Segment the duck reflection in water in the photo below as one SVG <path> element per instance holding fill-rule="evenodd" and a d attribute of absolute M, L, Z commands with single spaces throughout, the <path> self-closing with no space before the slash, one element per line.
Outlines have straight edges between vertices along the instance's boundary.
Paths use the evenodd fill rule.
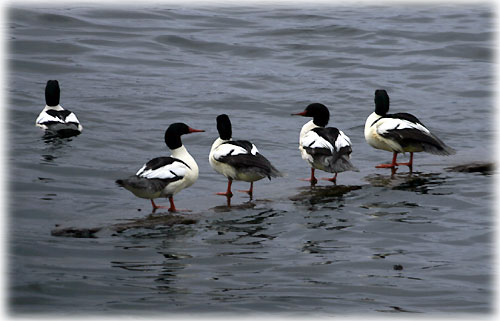
<path fill-rule="evenodd" d="M 301 191 L 297 194 L 290 197 L 289 199 L 293 201 L 302 202 L 306 202 L 312 205 L 317 204 L 328 203 L 337 200 L 342 200 L 345 195 L 351 192 L 362 188 L 362 186 L 354 185 L 335 185 L 333 186 L 326 186 L 304 187 L 299 188 Z"/>
<path fill-rule="evenodd" d="M 399 175 L 391 174 L 390 176 L 379 174 L 370 175 L 364 178 L 372 185 L 378 187 L 387 187 L 396 190 L 401 190 L 415 192 L 423 194 L 426 194 L 438 186 L 443 185 L 446 181 L 448 177 L 443 175 L 442 173 L 433 173 L 412 172 Z"/>
<path fill-rule="evenodd" d="M 72 147 L 71 143 L 73 138 L 63 138 L 50 134 L 46 134 L 42 136 L 42 140 L 45 145 L 42 149 L 41 158 L 41 163 L 51 163 L 55 160 L 60 157 L 63 152 L 68 148 Z"/>

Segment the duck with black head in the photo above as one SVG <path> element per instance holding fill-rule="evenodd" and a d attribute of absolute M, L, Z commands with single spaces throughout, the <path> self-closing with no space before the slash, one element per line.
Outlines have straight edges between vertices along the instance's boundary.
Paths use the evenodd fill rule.
<path fill-rule="evenodd" d="M 204 132 L 204 130 L 194 129 L 183 123 L 174 123 L 167 128 L 164 138 L 167 146 L 172 152 L 171 157 L 157 157 L 152 159 L 145 164 L 133 175 L 125 179 L 116 180 L 116 184 L 128 190 L 138 197 L 150 200 L 153 207 L 153 212 L 159 208 L 166 208 L 168 207 L 156 205 L 153 199 L 165 197 L 169 199 L 170 205 L 167 211 L 174 212 L 178 211 L 175 206 L 173 196 L 182 190 L 194 184 L 198 177 L 199 171 L 197 163 L 184 146 L 181 140 L 182 135 L 198 132 Z"/>
<path fill-rule="evenodd" d="M 299 141 L 299 148 L 302 157 L 311 167 L 311 175 L 310 179 L 305 179 L 314 185 L 318 182 L 315 176 L 315 169 L 317 169 L 331 173 L 335 173 L 334 178 L 323 178 L 321 179 L 336 183 L 338 173 L 346 171 L 359 171 L 350 161 L 352 150 L 352 145 L 349 137 L 340 130 L 333 127 L 326 127 L 330 118 L 330 114 L 328 108 L 324 105 L 320 103 L 311 103 L 303 112 L 291 114 L 306 117 L 312 117 L 312 120 L 304 124 L 300 132 Z"/>
<path fill-rule="evenodd" d="M 365 123 L 364 132 L 365 139 L 369 145 L 377 149 L 385 150 L 393 153 L 392 163 L 388 164 L 381 164 L 376 166 L 376 168 L 390 168 L 394 170 L 401 165 L 405 165 L 409 167 L 411 172 L 413 168 L 413 153 L 418 152 L 425 152 L 438 155 L 450 155 L 455 154 L 455 150 L 444 143 L 425 126 L 418 118 L 411 114 L 407 113 L 399 113 L 389 114 L 390 101 L 386 90 L 382 89 L 375 90 L 374 103 L 375 101 L 375 110 L 367 119 Z M 398 163 L 397 158 L 398 153 L 405 153 L 410 152 L 410 158 L 408 162 Z"/>
<path fill-rule="evenodd" d="M 231 189 L 233 180 L 237 180 L 250 182 L 250 190 L 241 191 L 249 194 L 251 200 L 253 196 L 253 183 L 265 177 L 270 178 L 283 176 L 283 174 L 274 167 L 267 158 L 262 155 L 254 144 L 246 140 L 232 140 L 232 126 L 228 115 L 222 114 L 216 117 L 216 120 L 219 137 L 214 141 L 209 154 L 209 163 L 214 170 L 223 175 L 228 179 L 228 184 L 226 192 L 216 193 L 227 197 L 228 206 L 230 206 L 230 200 L 233 195 Z"/>
<path fill-rule="evenodd" d="M 75 114 L 69 110 L 63 108 L 60 104 L 60 88 L 57 80 L 48 80 L 45 89 L 45 95 L 46 105 L 39 115 L 36 120 L 35 125 L 45 130 L 47 135 L 61 137 L 69 137 L 78 135 L 82 132 L 83 128 Z"/>

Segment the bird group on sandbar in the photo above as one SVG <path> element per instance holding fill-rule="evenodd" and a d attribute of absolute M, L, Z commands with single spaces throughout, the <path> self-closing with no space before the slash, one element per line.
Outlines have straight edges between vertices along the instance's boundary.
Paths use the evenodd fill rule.
<path fill-rule="evenodd" d="M 184 123 L 179 122 L 169 125 L 165 132 L 164 139 L 166 145 L 171 151 L 171 156 L 160 156 L 147 161 L 135 174 L 115 181 L 117 185 L 126 189 L 138 197 L 150 200 L 154 212 L 160 208 L 167 208 L 169 212 L 178 212 L 189 211 L 177 209 L 174 203 L 174 195 L 192 185 L 198 180 L 199 170 L 197 163 L 182 143 L 181 136 L 205 131 L 192 128 Z M 407 113 L 389 113 L 390 100 L 387 91 L 383 89 L 376 89 L 374 98 L 375 110 L 367 117 L 364 128 L 364 138 L 372 148 L 393 152 L 392 163 L 375 165 L 376 168 L 390 168 L 393 175 L 399 166 L 408 166 L 411 173 L 413 169 L 413 154 L 417 152 L 425 152 L 438 155 L 452 155 L 456 151 L 444 143 L 435 135 L 414 115 Z M 327 127 L 330 117 L 330 110 L 322 103 L 311 103 L 301 112 L 292 115 L 313 118 L 302 126 L 299 135 L 299 146 L 300 154 L 310 167 L 310 178 L 306 179 L 314 187 L 318 181 L 315 170 L 331 173 L 333 177 L 320 179 L 336 183 L 338 173 L 360 170 L 351 162 L 352 146 L 350 139 L 342 130 L 334 127 Z M 254 182 L 267 178 L 284 177 L 283 173 L 273 166 L 269 160 L 259 152 L 255 144 L 247 140 L 232 140 L 232 125 L 228 114 L 221 114 L 216 117 L 216 127 L 219 135 L 212 144 L 208 157 L 210 166 L 218 173 L 228 178 L 226 191 L 215 193 L 226 197 L 228 207 L 231 207 L 232 189 L 232 181 L 242 181 L 250 183 L 249 189 L 241 191 L 248 194 L 252 201 L 254 190 Z M 60 105 L 60 88 L 57 80 L 48 80 L 45 89 L 46 104 L 36 120 L 36 126 L 44 129 L 47 135 L 66 138 L 81 134 L 83 128 L 75 114 Z M 399 153 L 410 153 L 409 162 L 396 162 Z M 168 198 L 170 206 L 158 206 L 154 200 L 158 198 Z"/>

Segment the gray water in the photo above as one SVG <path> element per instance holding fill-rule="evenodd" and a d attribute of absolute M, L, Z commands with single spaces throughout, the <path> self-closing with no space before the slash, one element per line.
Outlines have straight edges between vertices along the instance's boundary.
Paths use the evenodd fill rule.
<path fill-rule="evenodd" d="M 19 314 L 164 316 L 178 313 L 246 315 L 252 313 L 276 313 L 280 315 L 387 315 L 391 313 L 488 313 L 492 311 L 493 175 L 451 172 L 446 167 L 477 161 L 493 161 L 493 17 L 492 6 L 454 4 L 341 6 L 337 5 L 158 5 L 15 5 L 7 10 L 7 52 L 9 231 L 9 312 Z M 170 154 L 162 139 L 167 125 L 179 121 L 207 132 L 182 137 L 184 144 L 200 165 L 199 181 L 175 196 L 177 207 L 193 210 L 181 215 L 197 219 L 197 224 L 128 229 L 121 234 L 103 230 L 91 238 L 58 237 L 50 234 L 55 227 L 98 228 L 149 216 L 151 204 L 116 186 L 114 180 L 134 173 L 149 159 Z M 392 154 L 369 147 L 364 140 L 363 128 L 366 117 L 373 111 L 373 92 L 380 87 L 389 91 L 392 112 L 412 112 L 458 153 L 450 158 L 417 153 L 413 173 L 402 167 L 392 178 L 388 170 L 373 168 L 376 164 L 390 161 Z M 225 199 L 214 194 L 226 190 L 226 179 L 212 170 L 208 163 L 209 148 L 216 137 L 215 118 L 220 113 L 230 114 L 235 139 L 249 139 L 287 177 L 255 182 L 255 198 L 250 204 L 245 194 L 235 193 L 232 209 L 225 208 Z M 298 133 L 307 118 L 289 116 L 315 101 L 329 106 L 332 117 L 329 125 L 342 129 L 353 141 L 352 161 L 361 171 L 340 173 L 337 186 L 323 180 L 313 189 L 298 179 L 309 177 L 309 168 L 298 152 Z M 75 112 L 84 126 L 83 135 L 69 139 L 47 141 L 33 123 L 44 105 L 44 85 L 48 79 L 60 80 L 62 106 Z M 233 189 L 248 189 L 248 183 L 234 182 Z M 317 172 L 319 177 L 331 177 L 328 173 Z"/>

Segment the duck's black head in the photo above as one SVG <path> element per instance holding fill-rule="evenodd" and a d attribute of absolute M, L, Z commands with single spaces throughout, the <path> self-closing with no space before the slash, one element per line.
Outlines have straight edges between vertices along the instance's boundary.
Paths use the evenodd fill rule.
<path fill-rule="evenodd" d="M 389 110 L 390 100 L 389 102 L 389 97 L 385 89 L 377 89 L 375 92 L 375 96 L 374 100 L 375 104 L 375 110 L 376 114 L 381 116 L 385 116 Z"/>
<path fill-rule="evenodd" d="M 55 106 L 59 105 L 60 99 L 60 90 L 59 85 L 57 80 L 48 80 L 46 86 L 45 91 L 45 95 L 46 105 L 51 106 Z"/>
<path fill-rule="evenodd" d="M 293 115 L 297 115 L 307 117 L 313 117 L 313 121 L 315 125 L 322 127 L 325 127 L 328 123 L 330 115 L 328 108 L 324 105 L 320 103 L 313 103 L 309 105 L 308 105 L 304 111 L 300 113 L 292 114 Z"/>
<path fill-rule="evenodd" d="M 182 135 L 191 133 L 196 132 L 204 132 L 204 130 L 200 130 L 191 128 L 184 123 L 174 123 L 169 126 L 166 131 L 164 136 L 166 145 L 172 150 L 178 148 L 182 146 L 181 137 Z"/>
<path fill-rule="evenodd" d="M 218 116 L 217 116 L 216 120 L 217 124 L 217 129 L 219 133 L 220 138 L 223 140 L 230 140 L 232 136 L 232 128 L 231 123 L 229 118 L 227 114 L 222 114 Z"/>

